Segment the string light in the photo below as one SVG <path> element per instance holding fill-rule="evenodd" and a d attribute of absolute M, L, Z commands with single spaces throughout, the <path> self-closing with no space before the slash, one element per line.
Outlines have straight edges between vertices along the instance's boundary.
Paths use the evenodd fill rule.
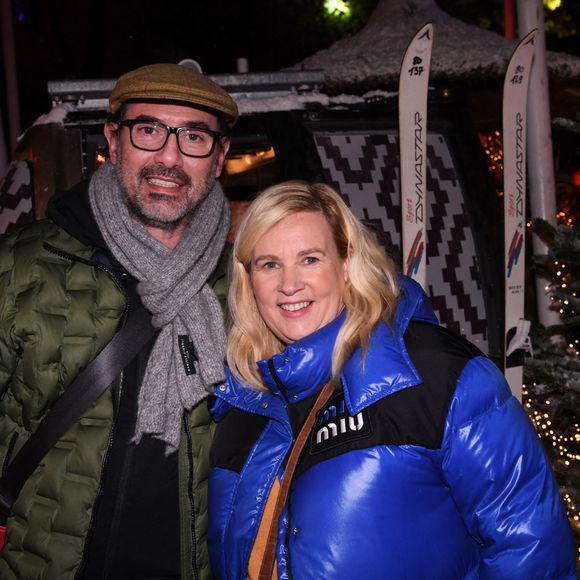
<path fill-rule="evenodd" d="M 554 360 L 550 358 L 554 355 L 548 348 L 546 358 L 535 358 L 535 372 L 531 362 L 526 363 L 526 371 L 533 376 L 536 371 L 542 379 L 539 383 L 530 382 L 531 388 L 522 385 L 522 403 L 547 450 L 551 450 L 552 467 L 557 478 L 565 508 L 577 540 L 577 556 L 580 563 L 580 490 L 577 483 L 580 470 L 580 427 L 578 423 L 571 425 L 570 416 L 574 410 L 568 385 L 571 378 L 569 368 L 579 369 L 580 346 L 577 332 L 563 344 L 564 353 L 556 354 Z M 554 260 L 549 276 L 550 281 L 543 287 L 554 309 L 559 312 L 563 321 L 578 317 L 575 307 L 576 292 L 572 290 L 578 282 L 578 264 L 574 262 L 565 263 L 561 260 Z M 503 144 L 500 130 L 479 135 L 498 197 L 503 197 Z M 572 197 L 559 194 L 557 202 L 558 206 L 557 221 L 560 227 L 568 227 L 572 233 L 578 217 L 578 202 Z M 554 245 L 569 243 L 576 249 L 576 239 L 570 242 L 570 233 L 564 233 L 565 240 L 553 240 Z M 548 389 L 545 383 L 547 376 L 554 383 Z M 533 221 L 526 225 L 534 232 Z"/>
<path fill-rule="evenodd" d="M 488 167 L 493 180 L 498 197 L 503 197 L 503 144 L 502 135 L 499 129 L 491 132 L 485 132 L 479 133 L 479 139 L 485 153 Z M 560 191 L 557 200 L 557 208 L 556 219 L 557 223 L 569 226 L 575 225 L 578 214 L 578 206 L 576 190 L 572 190 L 568 193 Z"/>
<path fill-rule="evenodd" d="M 578 484 L 580 469 L 580 424 L 574 420 L 576 402 L 573 384 L 578 381 L 580 352 L 576 308 L 576 292 L 570 290 L 578 283 L 579 263 L 574 257 L 578 234 L 570 225 L 560 225 L 552 231 L 550 255 L 571 256 L 565 260 L 555 258 L 546 271 L 551 282 L 544 286 L 552 304 L 564 323 L 568 322 L 565 340 L 557 350 L 544 350 L 538 345 L 540 357 L 535 363 L 527 361 L 528 378 L 538 372 L 542 380 L 537 382 L 529 381 L 530 388 L 526 388 L 523 402 L 537 433 L 549 452 L 554 472 L 558 481 L 565 509 L 576 538 L 578 560 L 580 563 L 580 488 Z M 532 370 L 534 363 L 536 371 Z"/>
<path fill-rule="evenodd" d="M 489 133 L 480 133 L 479 138 L 485 152 L 489 171 L 490 171 L 498 197 L 503 197 L 503 144 L 500 130 L 496 130 Z"/>

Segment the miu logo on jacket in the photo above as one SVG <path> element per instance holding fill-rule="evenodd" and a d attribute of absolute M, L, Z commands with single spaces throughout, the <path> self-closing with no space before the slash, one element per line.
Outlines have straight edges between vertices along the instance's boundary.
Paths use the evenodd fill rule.
<path fill-rule="evenodd" d="M 365 409 L 352 417 L 349 413 L 342 393 L 337 393 L 318 414 L 310 439 L 310 453 L 316 453 L 366 437 L 371 434 L 371 428 L 368 413 Z"/>

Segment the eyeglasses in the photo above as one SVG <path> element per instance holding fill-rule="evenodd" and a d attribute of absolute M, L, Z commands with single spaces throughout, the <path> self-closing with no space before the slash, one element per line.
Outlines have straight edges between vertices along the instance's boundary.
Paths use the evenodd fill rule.
<path fill-rule="evenodd" d="M 221 133 L 207 129 L 192 127 L 172 127 L 156 121 L 132 119 L 120 121 L 119 125 L 129 127 L 131 144 L 138 149 L 148 151 L 159 151 L 165 146 L 171 134 L 175 134 L 180 152 L 185 156 L 201 158 L 210 156 L 214 149 L 217 140 L 223 136 Z"/>

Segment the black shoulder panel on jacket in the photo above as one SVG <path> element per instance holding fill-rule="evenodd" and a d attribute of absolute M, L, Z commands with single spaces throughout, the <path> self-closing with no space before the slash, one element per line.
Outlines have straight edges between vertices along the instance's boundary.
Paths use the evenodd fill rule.
<path fill-rule="evenodd" d="M 412 322 L 405 333 L 404 338 L 409 356 L 424 381 L 416 387 L 404 390 L 384 400 L 385 404 L 393 405 L 395 414 L 399 416 L 399 426 L 402 436 L 398 444 L 409 443 L 433 449 L 440 447 L 451 398 L 455 390 L 457 381 L 465 366 L 472 358 L 484 355 L 478 348 L 463 337 L 443 327 L 426 323 Z"/>
<path fill-rule="evenodd" d="M 233 407 L 226 415 L 223 420 L 218 423 L 215 432 L 210 453 L 210 467 L 228 469 L 239 473 L 246 461 L 249 454 L 268 421 L 267 418 L 237 409 Z"/>

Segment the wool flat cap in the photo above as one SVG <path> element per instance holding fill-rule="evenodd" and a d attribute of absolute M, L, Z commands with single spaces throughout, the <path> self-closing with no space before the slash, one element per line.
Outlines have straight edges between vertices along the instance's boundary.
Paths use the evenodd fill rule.
<path fill-rule="evenodd" d="M 188 104 L 211 110 L 224 119 L 230 128 L 234 125 L 238 117 L 238 109 L 236 103 L 224 89 L 204 75 L 190 68 L 176 64 L 153 64 L 136 69 L 125 74 L 119 78 L 109 97 L 109 109 L 112 114 L 118 111 L 122 104 L 128 101 L 145 99 L 182 102 Z"/>

